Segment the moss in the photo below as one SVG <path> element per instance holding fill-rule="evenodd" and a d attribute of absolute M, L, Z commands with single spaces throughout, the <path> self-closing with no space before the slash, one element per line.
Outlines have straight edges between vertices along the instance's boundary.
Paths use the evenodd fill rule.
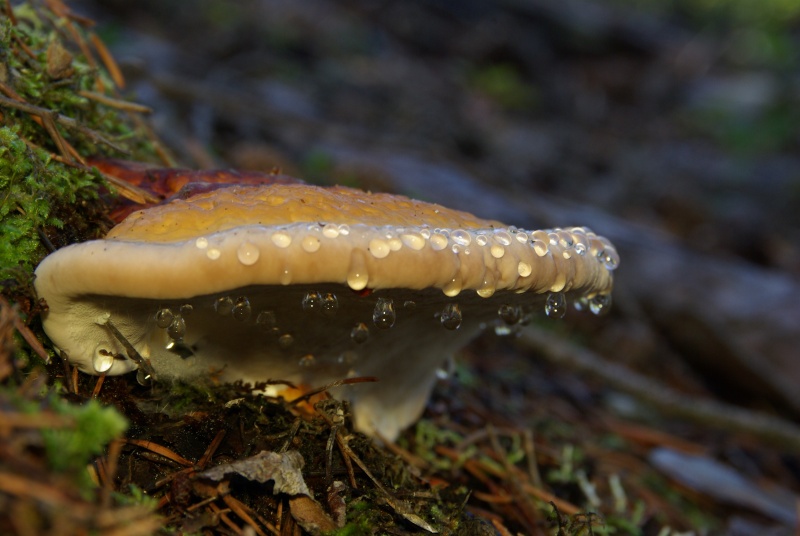
<path fill-rule="evenodd" d="M 140 122 L 122 107 L 101 103 L 93 95 L 118 98 L 113 81 L 98 59 L 86 56 L 82 51 L 91 52 L 92 39 L 88 31 L 72 20 L 61 18 L 44 6 L 25 2 L 15 7 L 13 20 L 0 9 L 0 114 L 4 127 L 0 129 L 0 229 L 3 239 L 0 243 L 0 279 L 20 282 L 47 252 L 39 234 L 44 233 L 57 245 L 94 237 L 106 229 L 100 195 L 108 190 L 99 174 L 81 163 L 82 159 L 89 156 L 124 157 L 141 160 L 156 160 L 153 142 Z M 36 107 L 50 112 L 34 114 Z"/>

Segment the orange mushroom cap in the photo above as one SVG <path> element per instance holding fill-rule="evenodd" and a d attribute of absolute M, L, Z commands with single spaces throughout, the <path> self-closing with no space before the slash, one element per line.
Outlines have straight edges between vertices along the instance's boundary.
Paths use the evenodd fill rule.
<path fill-rule="evenodd" d="M 528 231 L 403 196 L 366 192 L 343 187 L 324 188 L 302 184 L 273 184 L 260 186 L 230 186 L 133 213 L 109 233 L 107 238 L 66 247 L 47 257 L 37 269 L 36 290 L 49 306 L 42 324 L 52 340 L 80 370 L 90 373 L 122 374 L 138 368 L 107 326 L 109 320 L 160 375 L 187 379 L 220 370 L 225 378 L 255 381 L 282 379 L 315 386 L 354 375 L 377 376 L 380 383 L 341 387 L 337 394 L 351 401 L 357 427 L 392 438 L 420 415 L 443 361 L 484 327 L 495 323 L 514 324 L 535 306 L 559 316 L 566 308 L 567 296 L 586 301 L 596 310 L 606 307 L 619 257 L 610 242 L 581 227 Z"/>

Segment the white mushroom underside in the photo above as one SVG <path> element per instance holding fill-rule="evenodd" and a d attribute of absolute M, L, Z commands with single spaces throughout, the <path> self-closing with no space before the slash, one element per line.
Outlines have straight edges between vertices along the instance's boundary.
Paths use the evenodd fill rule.
<path fill-rule="evenodd" d="M 337 394 L 351 401 L 358 429 L 392 438 L 418 417 L 434 383 L 436 369 L 485 324 L 497 321 L 499 309 L 531 307 L 541 311 L 549 295 L 563 311 L 563 293 L 595 299 L 601 306 L 612 285 L 611 271 L 618 264 L 615 249 L 605 240 L 582 228 L 533 232 L 516 229 L 442 229 L 299 223 L 279 227 L 247 226 L 181 242 L 151 244 L 105 239 L 67 247 L 46 258 L 37 270 L 36 288 L 51 308 L 44 318 L 44 328 L 53 341 L 83 372 L 121 374 L 137 368 L 104 324 L 109 319 L 162 377 L 192 378 L 223 370 L 222 378 L 252 381 L 285 380 L 316 386 L 351 376 L 377 376 L 380 382 L 342 387 Z M 391 303 L 396 318 L 391 328 L 381 329 L 380 309 Z M 364 341 L 356 332 L 362 324 L 370 332 Z M 336 307 L 325 306 L 329 295 L 335 297 Z M 308 296 L 320 302 L 308 307 Z"/>

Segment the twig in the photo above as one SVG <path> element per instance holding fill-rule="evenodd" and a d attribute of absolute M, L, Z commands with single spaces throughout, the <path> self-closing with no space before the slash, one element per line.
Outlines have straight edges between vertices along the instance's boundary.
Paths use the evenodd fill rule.
<path fill-rule="evenodd" d="M 597 376 L 610 385 L 651 404 L 664 413 L 676 415 L 715 428 L 751 434 L 774 445 L 795 451 L 800 450 L 800 428 L 785 420 L 769 415 L 710 400 L 693 397 L 669 388 L 653 379 L 646 377 L 618 364 L 607 361 L 591 351 L 560 339 L 539 328 L 526 327 L 515 341 L 527 350 L 539 353 L 554 363 L 567 366 Z"/>
<path fill-rule="evenodd" d="M 130 112 L 149 114 L 153 112 L 153 109 L 144 105 L 115 98 L 99 93 L 93 91 L 81 90 L 77 93 L 84 97 L 114 108 Z"/>
<path fill-rule="evenodd" d="M 315 395 L 343 385 L 347 385 L 368 382 L 377 382 L 379 378 L 373 377 L 358 377 L 354 378 L 348 378 L 335 381 L 321 387 L 312 390 L 293 400 L 288 405 L 292 407 L 304 401 L 309 399 Z"/>
<path fill-rule="evenodd" d="M 12 108 L 41 117 L 45 124 L 45 128 L 47 128 L 47 118 L 65 127 L 79 132 L 85 135 L 94 142 L 104 144 L 118 152 L 129 155 L 128 151 L 112 142 L 99 133 L 81 124 L 75 119 L 62 115 L 54 111 L 10 98 L 0 96 L 0 105 L 6 106 Z"/>

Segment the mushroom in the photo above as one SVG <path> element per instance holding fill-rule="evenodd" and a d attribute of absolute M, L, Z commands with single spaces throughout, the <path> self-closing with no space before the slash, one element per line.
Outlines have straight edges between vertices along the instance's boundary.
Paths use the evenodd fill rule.
<path fill-rule="evenodd" d="M 561 317 L 570 299 L 597 312 L 607 307 L 618 257 L 611 243 L 583 227 L 529 231 L 398 195 L 371 193 L 344 187 L 323 188 L 300 183 L 225 187 L 136 212 L 112 229 L 104 239 L 67 246 L 46 257 L 36 270 L 35 288 L 50 308 L 43 316 L 44 331 L 72 364 L 88 374 L 123 374 L 149 364 L 158 376 L 189 379 L 213 374 L 227 380 L 260 381 L 278 379 L 314 386 L 353 376 L 376 376 L 379 382 L 338 387 L 336 395 L 350 401 L 357 429 L 392 438 L 420 416 L 440 369 L 451 355 L 484 328 L 494 326 L 505 332 L 536 309 Z M 129 358 L 131 346 L 143 358 Z"/>

